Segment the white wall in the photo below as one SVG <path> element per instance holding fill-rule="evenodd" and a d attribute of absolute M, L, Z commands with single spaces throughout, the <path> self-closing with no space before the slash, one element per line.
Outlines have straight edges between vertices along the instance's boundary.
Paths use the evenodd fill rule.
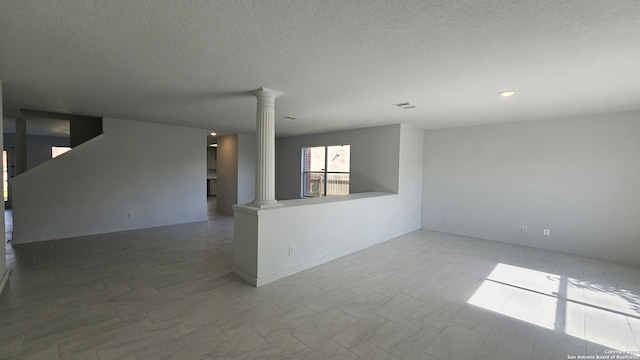
<path fill-rule="evenodd" d="M 388 214 L 388 217 L 397 216 L 394 220 L 407 227 L 421 226 L 422 202 L 422 187 L 423 165 L 424 160 L 423 156 L 424 132 L 408 124 L 402 124 L 400 133 L 398 194 L 400 195 L 401 207 L 397 214 Z"/>
<path fill-rule="evenodd" d="M 238 173 L 237 196 L 237 204 L 243 204 L 253 201 L 255 197 L 255 180 L 256 158 L 256 138 L 254 135 L 238 134 L 238 164 L 237 169 Z"/>
<path fill-rule="evenodd" d="M 210 170 L 215 170 L 216 168 L 216 157 L 217 149 L 214 147 L 207 147 L 207 169 Z"/>
<path fill-rule="evenodd" d="M 399 150 L 397 140 L 400 133 L 400 125 L 393 125 L 358 129 L 292 137 L 278 138 L 276 151 L 277 155 L 276 164 L 276 199 L 290 199 L 299 198 L 301 194 L 301 147 L 349 144 L 351 161 L 350 193 L 371 192 L 398 192 L 398 162 Z"/>
<path fill-rule="evenodd" d="M 217 211 L 226 214 L 233 214 L 232 206 L 236 204 L 241 204 L 253 201 L 255 194 L 255 173 L 256 151 L 256 139 L 254 135 L 238 134 L 223 136 L 218 138 L 218 165 L 217 175 L 218 179 L 217 198 Z"/>
<path fill-rule="evenodd" d="M 21 243 L 191 222 L 206 220 L 206 154 L 203 150 L 206 134 L 204 130 L 131 121 L 104 118 L 104 134 L 82 144 L 71 151 L 13 179 L 14 243 Z"/>
<path fill-rule="evenodd" d="M 393 164 L 371 166 L 375 169 L 396 169 L 382 175 L 388 183 L 393 183 L 390 177 L 394 177 L 398 193 L 361 193 L 338 197 L 288 200 L 280 201 L 284 206 L 257 210 L 249 207 L 236 207 L 234 255 L 234 272 L 253 284 L 259 286 L 278 279 L 420 228 L 421 208 L 421 181 L 423 158 L 423 132 L 405 124 L 390 127 L 354 130 L 348 131 L 350 137 L 357 140 L 351 143 L 351 153 L 366 154 L 358 146 L 371 147 L 361 140 L 372 134 L 388 133 L 383 142 L 385 151 L 394 155 L 394 159 L 384 158 Z M 376 164 L 382 155 L 377 151 L 372 151 L 369 156 L 360 158 L 363 163 Z M 335 138 L 327 137 L 323 139 L 335 144 L 334 139 L 343 139 L 344 134 L 337 133 Z M 288 250 L 290 246 L 294 247 L 294 254 L 289 257 Z M 291 176 L 299 178 L 299 171 Z M 289 138 L 290 143 L 301 143 L 293 140 Z M 374 136 L 375 141 L 383 139 Z M 372 184 L 378 179 L 370 179 Z M 281 182 L 285 179 L 277 178 Z"/>
<path fill-rule="evenodd" d="M 233 214 L 232 206 L 237 203 L 238 169 L 238 145 L 237 147 L 238 138 L 237 134 L 218 137 L 217 160 L 217 192 L 216 207 L 217 211 L 226 214 Z"/>
<path fill-rule="evenodd" d="M 1 211 L 0 218 L 0 229 L 1 231 L 0 240 L 2 240 L 2 244 L 0 244 L 0 293 L 1 293 L 8 279 L 9 273 L 6 267 L 6 254 L 5 241 L 6 243 L 5 235 L 4 212 L 4 201 L 2 201 Z M 4 127 L 3 126 L 2 89 L 2 80 L 0 80 L 0 128 Z M 3 142 L 3 136 L 0 136 L 0 149 L 4 149 Z M 3 180 L 3 175 L 0 171 L 0 182 L 4 181 Z"/>
<path fill-rule="evenodd" d="M 426 131 L 424 150 L 423 212 L 422 227 L 429 229 L 607 259 L 640 263 L 640 112 L 581 118 L 482 126 Z M 550 229 L 550 236 L 542 236 L 545 228 Z M 527 233 L 520 232 L 523 225 L 528 227 Z"/>

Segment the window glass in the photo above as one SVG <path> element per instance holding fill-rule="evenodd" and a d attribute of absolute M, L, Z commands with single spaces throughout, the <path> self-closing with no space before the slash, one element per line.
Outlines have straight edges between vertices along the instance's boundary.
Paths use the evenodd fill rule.
<path fill-rule="evenodd" d="M 3 157 L 3 184 L 4 202 L 8 201 L 8 164 L 7 151 L 3 151 L 2 157 Z"/>
<path fill-rule="evenodd" d="M 305 156 L 304 160 L 306 165 L 304 171 L 325 171 L 325 146 L 322 147 L 313 147 L 305 148 L 306 151 L 304 152 Z"/>
<path fill-rule="evenodd" d="M 53 146 L 52 149 L 52 158 L 54 158 L 63 154 L 71 150 L 71 148 L 69 147 L 59 147 Z"/>
<path fill-rule="evenodd" d="M 349 194 L 350 170 L 350 145 L 338 145 L 336 146 L 302 147 L 302 197 L 315 197 L 335 195 L 345 195 Z"/>
<path fill-rule="evenodd" d="M 345 174 L 327 173 L 327 196 L 336 195 L 349 195 L 349 180 L 350 174 Z"/>
<path fill-rule="evenodd" d="M 317 173 L 318 172 L 313 173 L 303 173 L 303 197 L 318 197 L 323 196 L 324 190 L 324 180 L 325 176 L 323 172 Z"/>
<path fill-rule="evenodd" d="M 328 166 L 328 172 L 350 172 L 350 145 L 340 145 L 338 146 L 328 146 L 327 148 L 328 154 L 327 158 Z"/>

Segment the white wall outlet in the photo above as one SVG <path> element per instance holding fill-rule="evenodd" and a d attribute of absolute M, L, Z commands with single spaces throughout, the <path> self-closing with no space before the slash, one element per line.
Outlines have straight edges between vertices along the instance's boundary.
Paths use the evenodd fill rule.
<path fill-rule="evenodd" d="M 133 218 L 133 213 L 131 212 L 130 211 L 127 215 L 129 219 Z"/>
<path fill-rule="evenodd" d="M 521 228 L 521 232 L 523 233 L 527 233 L 528 231 L 527 227 L 526 225 L 522 225 Z"/>
<path fill-rule="evenodd" d="M 550 234 L 550 230 L 548 229 L 544 229 L 543 231 L 543 235 L 545 236 L 549 236 Z"/>
<path fill-rule="evenodd" d="M 289 246 L 288 251 L 288 255 L 291 256 L 294 254 L 294 248 L 291 246 Z"/>

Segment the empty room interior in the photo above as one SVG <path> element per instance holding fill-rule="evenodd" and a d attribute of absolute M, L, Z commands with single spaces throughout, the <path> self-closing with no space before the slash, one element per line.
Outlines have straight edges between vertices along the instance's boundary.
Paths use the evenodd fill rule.
<path fill-rule="evenodd" d="M 3 0 L 0 4 L 0 123 L 2 127 L 4 210 L 4 246 L 0 246 L 0 359 L 156 360 L 161 359 L 377 359 L 407 360 L 524 359 L 640 359 L 640 2 L 633 0 L 358 1 L 228 0 L 158 1 Z"/>

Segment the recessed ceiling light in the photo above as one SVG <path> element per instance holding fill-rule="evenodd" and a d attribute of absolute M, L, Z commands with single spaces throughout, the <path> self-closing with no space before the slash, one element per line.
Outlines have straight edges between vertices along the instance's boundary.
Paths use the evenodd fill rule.
<path fill-rule="evenodd" d="M 503 97 L 509 97 L 515 94 L 515 90 L 506 90 L 499 93 L 499 95 Z"/>
<path fill-rule="evenodd" d="M 209 147 L 216 147 L 219 145 L 216 143 L 212 144 L 210 144 Z"/>
<path fill-rule="evenodd" d="M 211 136 L 215 136 L 218 134 L 215 132 L 211 132 L 210 134 Z"/>
<path fill-rule="evenodd" d="M 411 109 L 416 108 L 416 106 L 408 102 L 402 102 L 404 103 L 400 103 L 394 104 L 394 105 L 403 109 Z"/>
<path fill-rule="evenodd" d="M 293 116 L 292 116 L 285 116 L 282 118 L 289 120 L 296 120 L 300 118 Z"/>

